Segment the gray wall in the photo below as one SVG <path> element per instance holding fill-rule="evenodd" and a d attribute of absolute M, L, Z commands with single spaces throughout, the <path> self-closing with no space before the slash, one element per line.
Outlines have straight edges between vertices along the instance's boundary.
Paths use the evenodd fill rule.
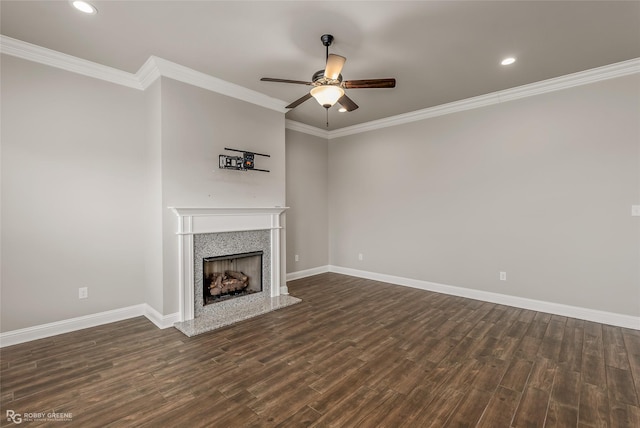
<path fill-rule="evenodd" d="M 145 91 L 148 137 L 147 141 L 146 176 L 146 186 L 144 194 L 140 196 L 146 200 L 147 210 L 144 214 L 145 230 L 145 268 L 144 301 L 159 313 L 163 314 L 164 301 L 163 280 L 163 250 L 162 227 L 163 215 L 166 209 L 162 204 L 162 120 L 161 113 L 162 101 L 161 86 L 163 82 L 159 79 Z"/>
<path fill-rule="evenodd" d="M 1 331 L 8 331 L 143 303 L 145 235 L 143 231 L 144 217 L 138 214 L 147 210 L 147 201 L 143 198 L 146 188 L 146 146 L 147 130 L 144 119 L 145 101 L 143 92 L 3 55 L 1 63 L 2 122 L 1 139 L 2 158 L 1 221 Z M 78 287 L 88 287 L 89 299 L 78 300 Z"/>
<path fill-rule="evenodd" d="M 283 114 L 162 77 L 144 92 L 2 55 L 1 208 L 1 332 L 5 332 L 146 303 L 164 316 L 178 311 L 177 241 L 177 218 L 167 206 L 195 207 L 272 206 L 285 205 L 285 151 Z M 226 146 L 270 154 L 270 158 L 257 159 L 258 167 L 270 169 L 271 173 L 228 171 L 218 169 L 218 158 Z M 88 287 L 89 299 L 78 300 L 79 287 Z"/>
<path fill-rule="evenodd" d="M 329 205 L 330 261 L 333 265 L 629 315 L 640 316 L 640 220 L 631 216 L 631 205 L 640 203 L 640 108 L 639 103 L 640 75 L 615 79 L 431 119 L 331 140 L 329 144 Z M 499 281 L 499 271 L 507 271 L 507 281 Z M 363 253 L 364 261 L 358 261 L 357 253 Z"/>
<path fill-rule="evenodd" d="M 163 314 L 170 314 L 178 311 L 178 261 L 177 216 L 165 207 L 269 207 L 285 205 L 285 145 L 284 114 L 169 79 L 161 78 L 162 150 L 161 154 L 162 174 L 164 299 Z M 271 155 L 256 158 L 256 167 L 272 171 L 268 173 L 224 170 L 218 167 L 219 154 L 237 155 L 241 154 L 225 151 L 225 147 L 242 149 Z"/>
<path fill-rule="evenodd" d="M 630 206 L 640 202 L 639 76 L 631 76 L 330 141 L 287 130 L 287 174 L 286 201 L 289 206 L 287 259 L 290 273 L 329 264 L 637 316 L 640 312 L 640 221 L 630 216 Z M 1 277 L 0 330 L 4 332 L 147 302 L 164 315 L 177 311 L 176 219 L 166 206 L 285 206 L 285 134 L 282 114 L 164 78 L 143 92 L 3 55 L 1 65 Z M 271 159 L 258 158 L 258 166 L 273 170 L 268 174 L 218 170 L 217 158 L 225 146 L 270 153 Z M 78 287 L 89 287 L 89 299 L 78 300 Z M 508 272 L 508 282 L 498 281 L 498 271 Z"/>
<path fill-rule="evenodd" d="M 328 145 L 326 139 L 286 129 L 286 169 L 287 173 L 286 186 L 287 214 L 287 252 L 286 256 L 288 272 L 296 272 L 317 267 L 328 265 L 328 161 Z M 294 261 L 296 253 L 299 257 L 299 262 Z"/>

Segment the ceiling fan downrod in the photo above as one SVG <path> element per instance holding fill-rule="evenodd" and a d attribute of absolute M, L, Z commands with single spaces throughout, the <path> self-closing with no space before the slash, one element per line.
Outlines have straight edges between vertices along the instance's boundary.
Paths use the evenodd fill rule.
<path fill-rule="evenodd" d="M 326 56 L 325 60 L 327 60 L 329 55 L 328 50 L 329 47 L 332 43 L 334 39 L 335 38 L 331 35 L 329 34 L 325 34 L 321 36 L 321 40 L 323 44 L 326 48 Z"/>

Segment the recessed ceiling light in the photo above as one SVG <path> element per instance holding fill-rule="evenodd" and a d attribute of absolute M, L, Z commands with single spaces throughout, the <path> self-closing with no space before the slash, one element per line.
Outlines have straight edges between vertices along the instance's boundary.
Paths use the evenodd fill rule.
<path fill-rule="evenodd" d="M 96 14 L 97 10 L 94 6 L 87 2 L 79 0 L 77 0 L 72 2 L 72 5 L 78 10 L 84 13 L 89 14 Z"/>
<path fill-rule="evenodd" d="M 344 107 L 340 107 L 338 111 L 342 113 L 346 112 L 348 110 Z"/>
<path fill-rule="evenodd" d="M 508 65 L 513 64 L 516 60 L 517 59 L 513 57 L 510 57 L 503 59 L 501 62 L 502 65 Z"/>

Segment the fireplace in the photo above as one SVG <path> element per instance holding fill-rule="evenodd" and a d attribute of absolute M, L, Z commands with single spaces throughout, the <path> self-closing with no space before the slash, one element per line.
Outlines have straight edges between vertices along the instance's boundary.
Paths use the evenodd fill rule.
<path fill-rule="evenodd" d="M 245 296 L 262 291 L 262 263 L 263 251 L 256 251 L 252 252 L 202 258 L 203 274 L 202 288 L 204 305 L 215 303 L 238 297 Z"/>
<path fill-rule="evenodd" d="M 270 207 L 268 208 L 170 208 L 178 217 L 178 248 L 179 298 L 180 320 L 174 324 L 176 328 L 188 336 L 199 334 L 300 302 L 301 300 L 288 295 L 288 291 L 281 274 L 284 269 L 281 258 L 281 233 L 280 216 L 286 207 Z M 242 283 L 244 275 L 249 277 L 253 275 L 248 267 L 243 267 L 237 255 L 245 255 L 251 253 L 261 253 L 261 291 L 256 291 L 250 294 L 206 304 L 204 299 L 206 279 L 203 260 L 208 259 L 225 258 L 234 255 L 237 260 L 235 268 L 214 268 L 211 273 L 221 270 L 238 272 Z"/>
<path fill-rule="evenodd" d="M 280 216 L 286 207 L 250 208 L 175 208 L 171 210 L 178 216 L 178 240 L 179 316 L 179 322 L 183 323 L 203 316 L 208 317 L 224 311 L 237 311 L 240 306 L 288 295 L 286 284 L 281 279 Z M 250 253 L 262 250 L 262 291 L 238 298 L 205 305 L 203 301 L 204 288 L 203 259 L 234 254 Z"/>

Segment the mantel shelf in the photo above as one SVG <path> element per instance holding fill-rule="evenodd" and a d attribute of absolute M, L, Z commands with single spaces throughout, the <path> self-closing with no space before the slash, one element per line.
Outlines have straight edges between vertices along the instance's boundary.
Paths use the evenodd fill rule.
<path fill-rule="evenodd" d="M 247 215 L 270 214 L 280 214 L 290 207 L 201 207 L 197 208 L 189 207 L 167 207 L 170 209 L 177 215 L 182 217 L 185 216 L 214 216 L 237 215 Z"/>

